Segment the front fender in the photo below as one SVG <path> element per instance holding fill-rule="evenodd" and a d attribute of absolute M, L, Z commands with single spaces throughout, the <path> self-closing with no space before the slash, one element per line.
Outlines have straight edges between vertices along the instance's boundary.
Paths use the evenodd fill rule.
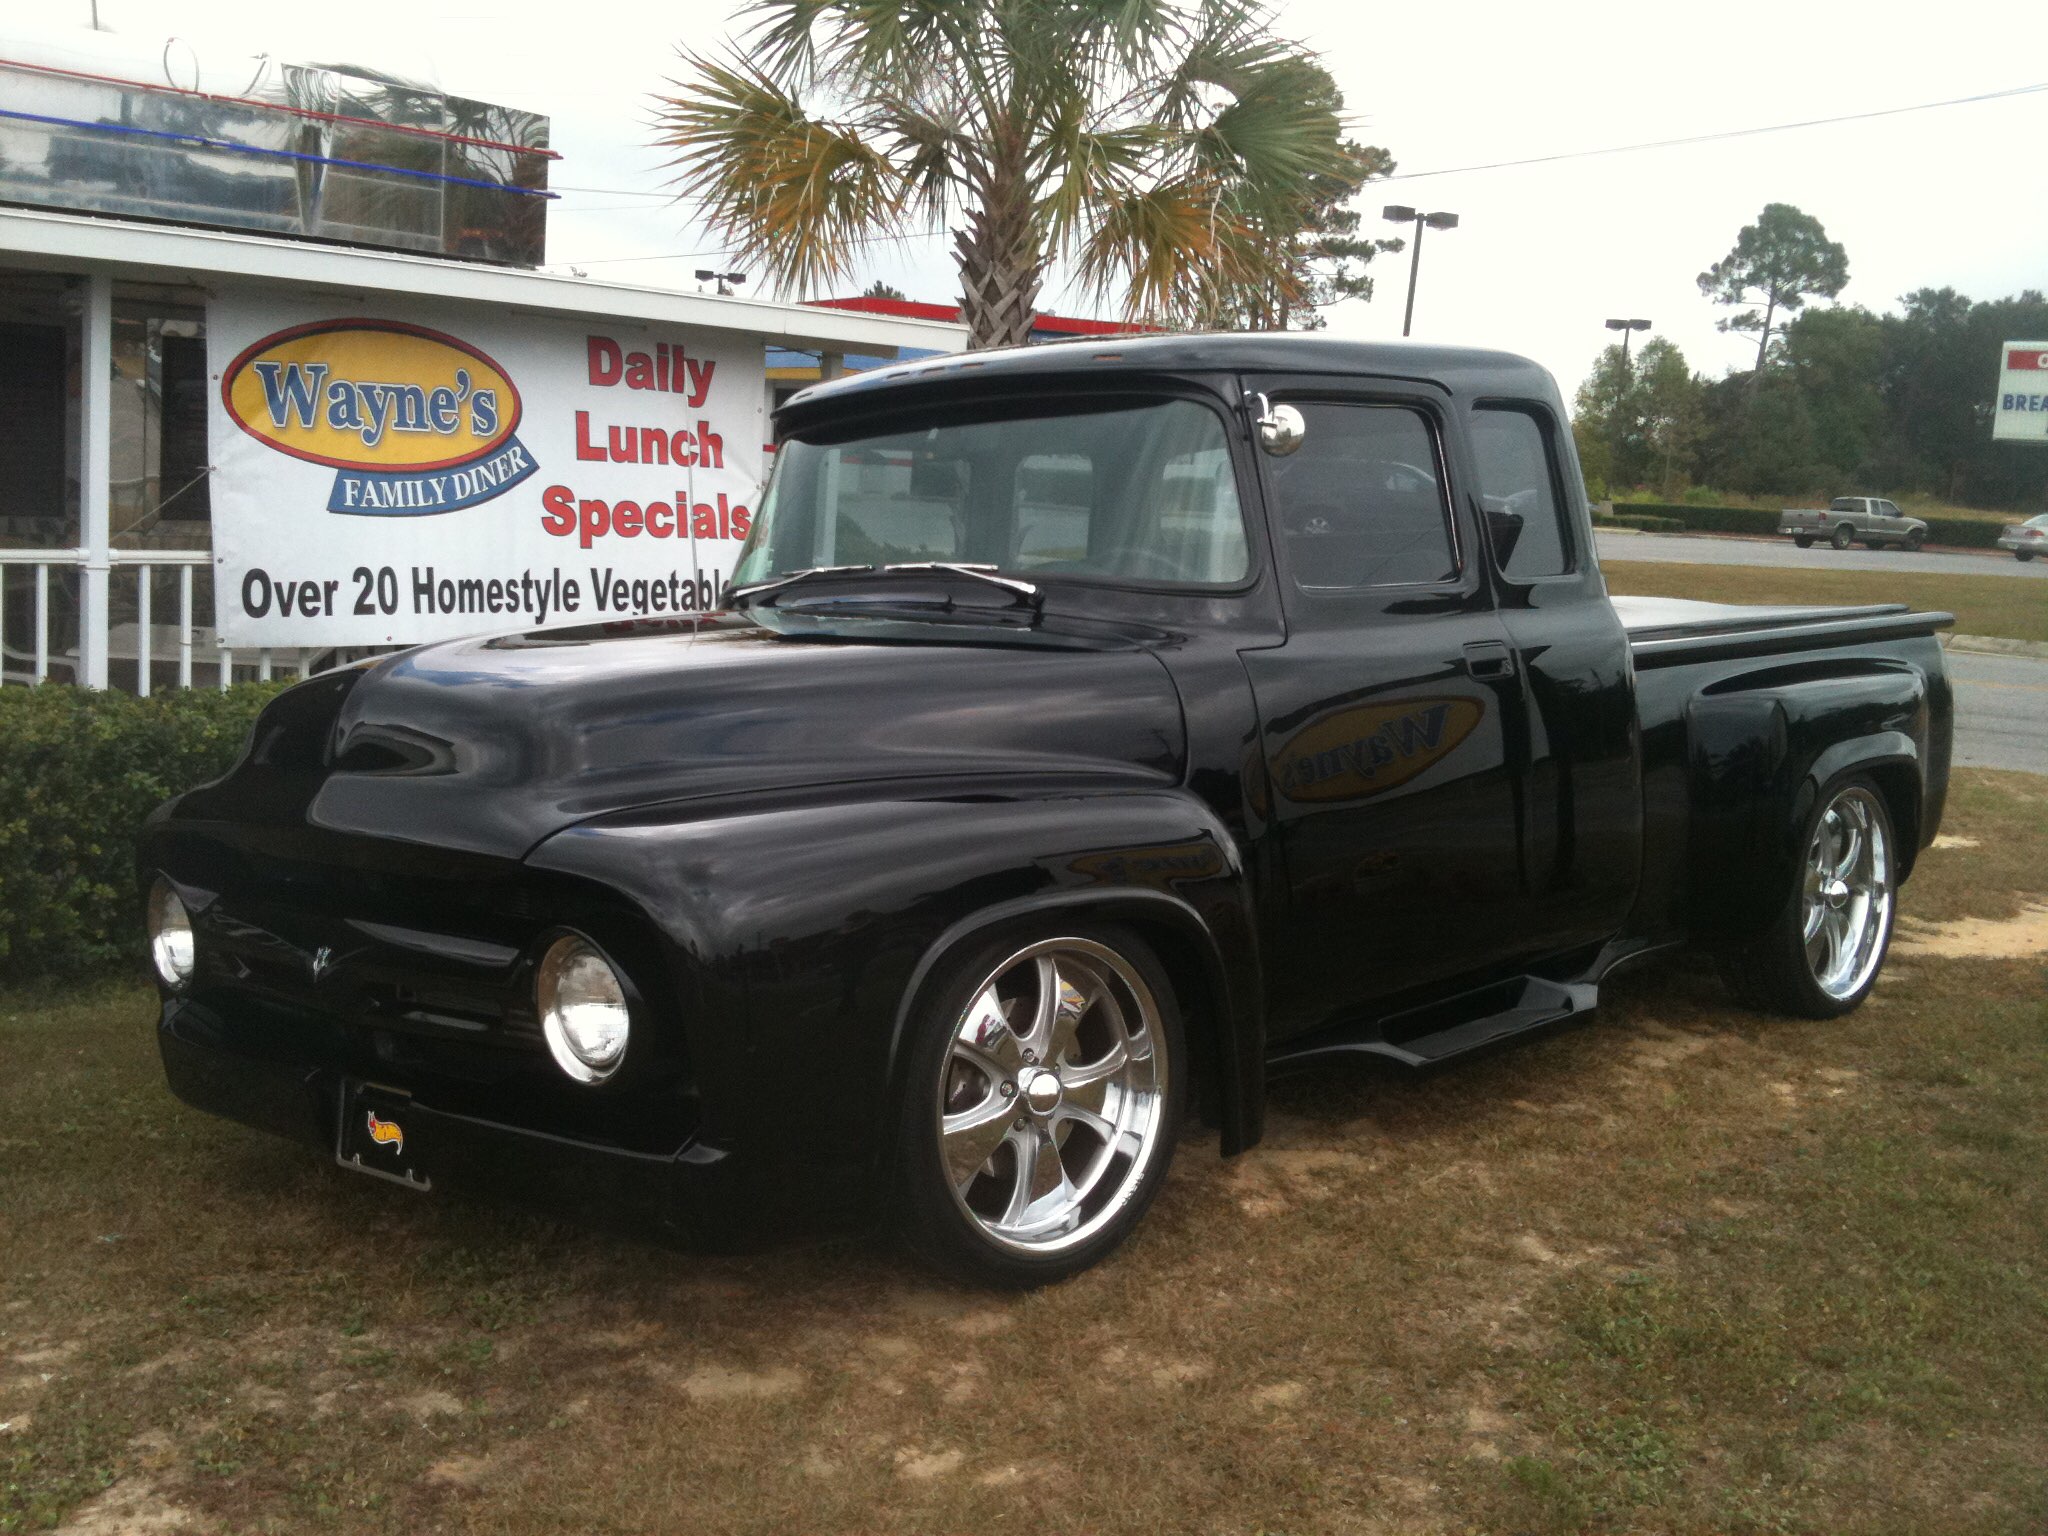
<path fill-rule="evenodd" d="M 672 806 L 581 823 L 544 842 L 528 864 L 597 881 L 631 901 L 668 941 L 673 966 L 696 975 L 699 1014 L 683 1023 L 707 1140 L 732 1152 L 778 1219 L 813 1226 L 865 1222 L 891 1137 L 901 1042 L 918 989 L 947 956 L 998 924 L 1043 912 L 1087 913 L 1140 927 L 1174 968 L 1193 1030 L 1205 1030 L 1227 1150 L 1251 1143 L 1259 1132 L 1263 1019 L 1255 931 L 1240 851 L 1211 809 L 1180 790 L 1081 789 L 1039 795 L 974 793 Z"/>

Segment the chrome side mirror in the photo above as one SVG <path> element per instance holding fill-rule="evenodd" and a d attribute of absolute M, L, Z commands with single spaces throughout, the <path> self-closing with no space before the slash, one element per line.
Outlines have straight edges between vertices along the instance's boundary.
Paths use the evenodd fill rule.
<path fill-rule="evenodd" d="M 1272 405 L 1264 393 L 1254 395 L 1260 414 L 1254 419 L 1262 449 L 1271 456 L 1280 457 L 1291 455 L 1303 444 L 1306 432 L 1305 418 L 1297 408 L 1289 404 Z"/>

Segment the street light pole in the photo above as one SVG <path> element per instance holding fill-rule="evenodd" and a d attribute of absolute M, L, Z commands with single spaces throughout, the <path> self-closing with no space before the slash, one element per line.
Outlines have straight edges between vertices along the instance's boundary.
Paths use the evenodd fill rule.
<path fill-rule="evenodd" d="M 1651 320 L 1640 318 L 1630 318 L 1624 319 L 1610 318 L 1605 321 L 1606 328 L 1612 331 L 1619 331 L 1623 334 L 1624 362 L 1626 366 L 1629 362 L 1631 337 L 1633 332 L 1649 330 L 1651 324 Z"/>
<path fill-rule="evenodd" d="M 1403 338 L 1410 336 L 1417 287 L 1422 240 L 1425 228 L 1452 229 L 1459 225 L 1459 215 L 1446 212 L 1427 212 L 1403 205 L 1388 205 L 1383 208 L 1383 216 L 1390 222 L 1413 224 L 1414 228 L 1410 278 L 1404 315 Z"/>

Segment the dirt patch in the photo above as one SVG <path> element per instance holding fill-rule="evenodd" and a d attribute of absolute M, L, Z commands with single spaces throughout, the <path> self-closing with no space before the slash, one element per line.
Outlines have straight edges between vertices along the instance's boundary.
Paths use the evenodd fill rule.
<path fill-rule="evenodd" d="M 959 1470 L 964 1463 L 964 1453 L 958 1450 L 924 1451 L 906 1447 L 895 1455 L 895 1470 L 899 1476 L 912 1481 L 928 1481 L 947 1476 Z"/>
<path fill-rule="evenodd" d="M 802 1387 L 805 1378 L 795 1368 L 779 1367 L 753 1372 L 718 1366 L 704 1366 L 680 1378 L 676 1384 L 684 1394 L 696 1401 L 707 1402 L 772 1398 L 794 1393 Z"/>
<path fill-rule="evenodd" d="M 435 1418 L 459 1415 L 463 1412 L 463 1402 L 452 1394 L 438 1389 L 428 1389 L 401 1400 L 399 1406 L 414 1418 L 423 1423 Z"/>
<path fill-rule="evenodd" d="M 1981 846 L 1980 840 L 1973 837 L 1954 834 L 1938 834 L 1930 846 L 1933 850 L 1972 849 Z"/>
<path fill-rule="evenodd" d="M 1206 1360 L 1189 1359 L 1164 1363 L 1153 1367 L 1150 1376 L 1155 1385 L 1165 1388 L 1184 1386 L 1210 1374 L 1212 1367 Z"/>
<path fill-rule="evenodd" d="M 166 1499 L 148 1477 L 125 1478 L 102 1493 L 82 1503 L 58 1529 L 57 1536 L 152 1536 L 161 1532 L 190 1532 L 207 1529 L 191 1511 Z"/>
<path fill-rule="evenodd" d="M 1942 923 L 1926 923 L 1902 917 L 1891 953 L 1949 958 L 1992 959 L 2022 959 L 2048 952 L 2048 903 L 2032 901 L 2014 917 L 2003 919 L 1968 918 Z"/>
<path fill-rule="evenodd" d="M 497 1469 L 496 1458 L 475 1456 L 455 1456 L 438 1461 L 429 1467 L 422 1478 L 427 1484 L 460 1489 L 473 1489 L 483 1487 L 493 1480 Z"/>
<path fill-rule="evenodd" d="M 1629 1065 L 1642 1071 L 1663 1072 L 1708 1049 L 1714 1042 L 1715 1037 L 1680 1030 L 1653 1020 L 1644 1020 L 1637 1026 L 1638 1038 L 1631 1042 Z"/>

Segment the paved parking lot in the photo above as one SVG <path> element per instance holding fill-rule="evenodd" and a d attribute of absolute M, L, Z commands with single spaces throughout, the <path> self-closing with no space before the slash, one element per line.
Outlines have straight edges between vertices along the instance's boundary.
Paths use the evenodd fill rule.
<path fill-rule="evenodd" d="M 2048 580 L 2048 559 L 2022 563 L 2007 553 L 1873 550 L 1857 546 L 1843 552 L 1824 545 L 1801 551 L 1789 538 L 1773 539 L 1601 532 L 1596 537 L 1602 563 L 1644 561 L 1756 566 L 1774 568 L 1801 567 L 1830 570 L 1914 571 L 1977 576 L 1981 575 Z"/>
<path fill-rule="evenodd" d="M 1948 659 L 1956 694 L 1957 733 L 1954 758 L 1958 765 L 2001 768 L 2048 774 L 2048 660 L 2024 657 L 1975 654 L 1951 650 Z"/>

